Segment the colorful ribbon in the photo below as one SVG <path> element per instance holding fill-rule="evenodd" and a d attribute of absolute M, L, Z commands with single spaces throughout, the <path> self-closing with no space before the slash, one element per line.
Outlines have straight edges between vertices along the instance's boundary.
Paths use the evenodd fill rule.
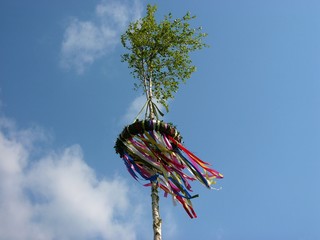
<path fill-rule="evenodd" d="M 208 188 L 215 183 L 215 179 L 223 178 L 222 174 L 211 168 L 209 163 L 203 161 L 192 153 L 181 144 L 181 137 L 178 131 L 172 125 L 156 120 L 145 120 L 138 121 L 126 127 L 117 139 L 115 147 L 116 151 L 124 161 L 128 171 L 135 180 L 146 180 L 152 182 L 157 182 L 159 188 L 163 190 L 166 196 L 171 193 L 173 199 L 180 202 L 189 216 L 193 218 L 197 216 L 192 206 L 191 199 L 198 196 L 189 194 L 192 192 L 190 182 L 191 181 L 197 180 Z M 150 182 L 144 186 L 151 186 Z"/>

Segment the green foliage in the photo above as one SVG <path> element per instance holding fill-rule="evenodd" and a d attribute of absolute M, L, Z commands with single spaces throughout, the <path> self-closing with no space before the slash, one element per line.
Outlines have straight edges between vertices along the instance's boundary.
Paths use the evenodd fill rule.
<path fill-rule="evenodd" d="M 139 20 L 130 24 L 126 32 L 121 37 L 122 45 L 130 52 L 122 55 L 122 62 L 128 62 L 129 68 L 133 69 L 131 73 L 137 79 L 139 79 L 139 83 L 135 85 L 136 89 L 142 86 L 148 98 L 154 97 L 168 110 L 167 99 L 174 98 L 173 94 L 178 90 L 180 82 L 185 82 L 197 68 L 192 64 L 189 53 L 207 46 L 202 40 L 207 34 L 201 32 L 201 27 L 195 29 L 190 27 L 189 21 L 195 18 L 195 16 L 191 16 L 189 12 L 180 19 L 173 19 L 171 13 L 165 16 L 163 21 L 157 23 L 154 15 L 158 7 L 149 5 L 148 4 L 146 16 Z"/>

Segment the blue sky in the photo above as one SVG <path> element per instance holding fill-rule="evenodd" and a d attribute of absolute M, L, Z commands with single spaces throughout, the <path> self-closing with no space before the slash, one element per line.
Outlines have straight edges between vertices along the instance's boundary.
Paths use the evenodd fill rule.
<path fill-rule="evenodd" d="M 147 3 L 158 4 L 158 18 L 172 11 L 174 17 L 181 17 L 188 11 L 198 16 L 193 25 L 200 26 L 209 34 L 205 41 L 212 46 L 191 55 L 197 71 L 186 85 L 182 85 L 174 100 L 170 102 L 170 112 L 165 116 L 165 120 L 176 124 L 188 148 L 224 174 L 225 178 L 216 184 L 220 191 L 209 190 L 195 183 L 192 189 L 201 196 L 192 202 L 199 218 L 191 220 L 180 205 L 174 207 L 170 198 L 160 198 L 164 239 L 188 239 L 203 238 L 217 240 L 248 239 L 282 239 L 311 240 L 320 238 L 320 190 L 319 186 L 320 160 L 320 3 L 316 1 L 281 0 L 259 1 L 190 1 L 123 1 L 100 0 L 94 1 L 31 1 L 1 0 L 0 6 L 0 239 L 150 239 L 152 234 L 149 190 L 131 178 L 122 161 L 114 152 L 113 145 L 118 134 L 124 126 L 132 121 L 141 104 L 141 93 L 133 91 L 133 80 L 126 65 L 119 60 L 123 51 L 119 38 L 129 22 L 144 15 Z"/>

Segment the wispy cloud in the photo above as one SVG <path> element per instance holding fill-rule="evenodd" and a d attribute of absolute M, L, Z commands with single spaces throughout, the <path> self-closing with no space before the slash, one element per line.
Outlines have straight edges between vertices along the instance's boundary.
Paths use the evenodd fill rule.
<path fill-rule="evenodd" d="M 164 227 L 166 230 L 165 235 L 166 233 L 166 238 L 171 239 L 177 239 L 178 228 L 177 223 L 175 217 L 173 213 L 167 209 L 168 211 L 165 212 L 164 219 Z"/>
<path fill-rule="evenodd" d="M 147 101 L 145 96 L 141 95 L 141 96 L 135 98 L 130 104 L 126 112 L 122 118 L 122 123 L 127 124 L 128 124 L 132 123 L 135 119 L 137 117 L 139 119 L 144 118 L 145 112 L 146 111 L 142 111 L 138 117 L 138 113 L 142 110 L 142 109 L 146 102 Z"/>
<path fill-rule="evenodd" d="M 144 119 L 145 117 L 146 108 L 142 109 L 146 103 L 146 100 L 147 102 L 146 96 L 142 95 L 138 97 L 137 97 L 132 101 L 127 109 L 126 113 L 123 115 L 122 120 L 121 122 L 124 124 L 128 124 L 132 123 L 135 119 L 136 118 L 140 119 Z M 163 106 L 155 101 L 154 99 L 154 101 L 161 112 L 165 113 L 165 110 Z"/>
<path fill-rule="evenodd" d="M 103 0 L 95 7 L 94 18 L 89 20 L 81 20 L 75 17 L 71 18 L 71 19 L 65 30 L 61 48 L 61 66 L 67 69 L 73 69 L 80 74 L 84 71 L 87 66 L 91 64 L 96 60 L 104 56 L 116 46 L 120 41 L 120 36 L 130 22 L 141 17 L 142 9 L 140 0 L 130 1 L 121 1 Z"/>
<path fill-rule="evenodd" d="M 31 141 L 39 136 L 36 130 L 17 130 L 11 120 L 0 118 L 0 125 L 0 217 L 0 239 L 12 239 L 16 240 L 33 239 L 37 240 L 54 239 L 137 239 L 137 233 L 135 229 L 139 221 L 130 219 L 125 216 L 130 212 L 135 211 L 130 206 L 129 190 L 124 181 L 118 178 L 110 180 L 102 179 L 97 179 L 94 170 L 85 163 L 80 146 L 76 145 L 66 148 L 61 151 L 52 151 L 39 159 L 31 159 L 32 152 Z"/>

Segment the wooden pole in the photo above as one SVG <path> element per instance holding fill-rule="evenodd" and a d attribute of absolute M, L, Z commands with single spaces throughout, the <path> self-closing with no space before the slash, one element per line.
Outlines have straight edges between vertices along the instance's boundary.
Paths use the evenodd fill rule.
<path fill-rule="evenodd" d="M 162 239 L 161 232 L 161 225 L 162 221 L 160 217 L 159 208 L 159 200 L 158 191 L 158 187 L 156 182 L 152 182 L 151 192 L 152 204 L 152 210 L 153 222 L 154 240 L 160 240 Z"/>
<path fill-rule="evenodd" d="M 157 182 L 151 182 L 151 190 L 152 208 L 153 226 L 154 236 L 154 240 L 160 240 L 162 239 L 161 232 L 161 225 L 162 221 L 160 217 L 159 204 L 158 186 Z M 149 117 L 151 120 L 154 119 L 155 115 L 152 100 L 152 81 L 151 77 L 144 83 L 148 82 L 149 86 L 145 86 L 145 89 L 147 89 L 147 94 L 149 113 Z"/>

